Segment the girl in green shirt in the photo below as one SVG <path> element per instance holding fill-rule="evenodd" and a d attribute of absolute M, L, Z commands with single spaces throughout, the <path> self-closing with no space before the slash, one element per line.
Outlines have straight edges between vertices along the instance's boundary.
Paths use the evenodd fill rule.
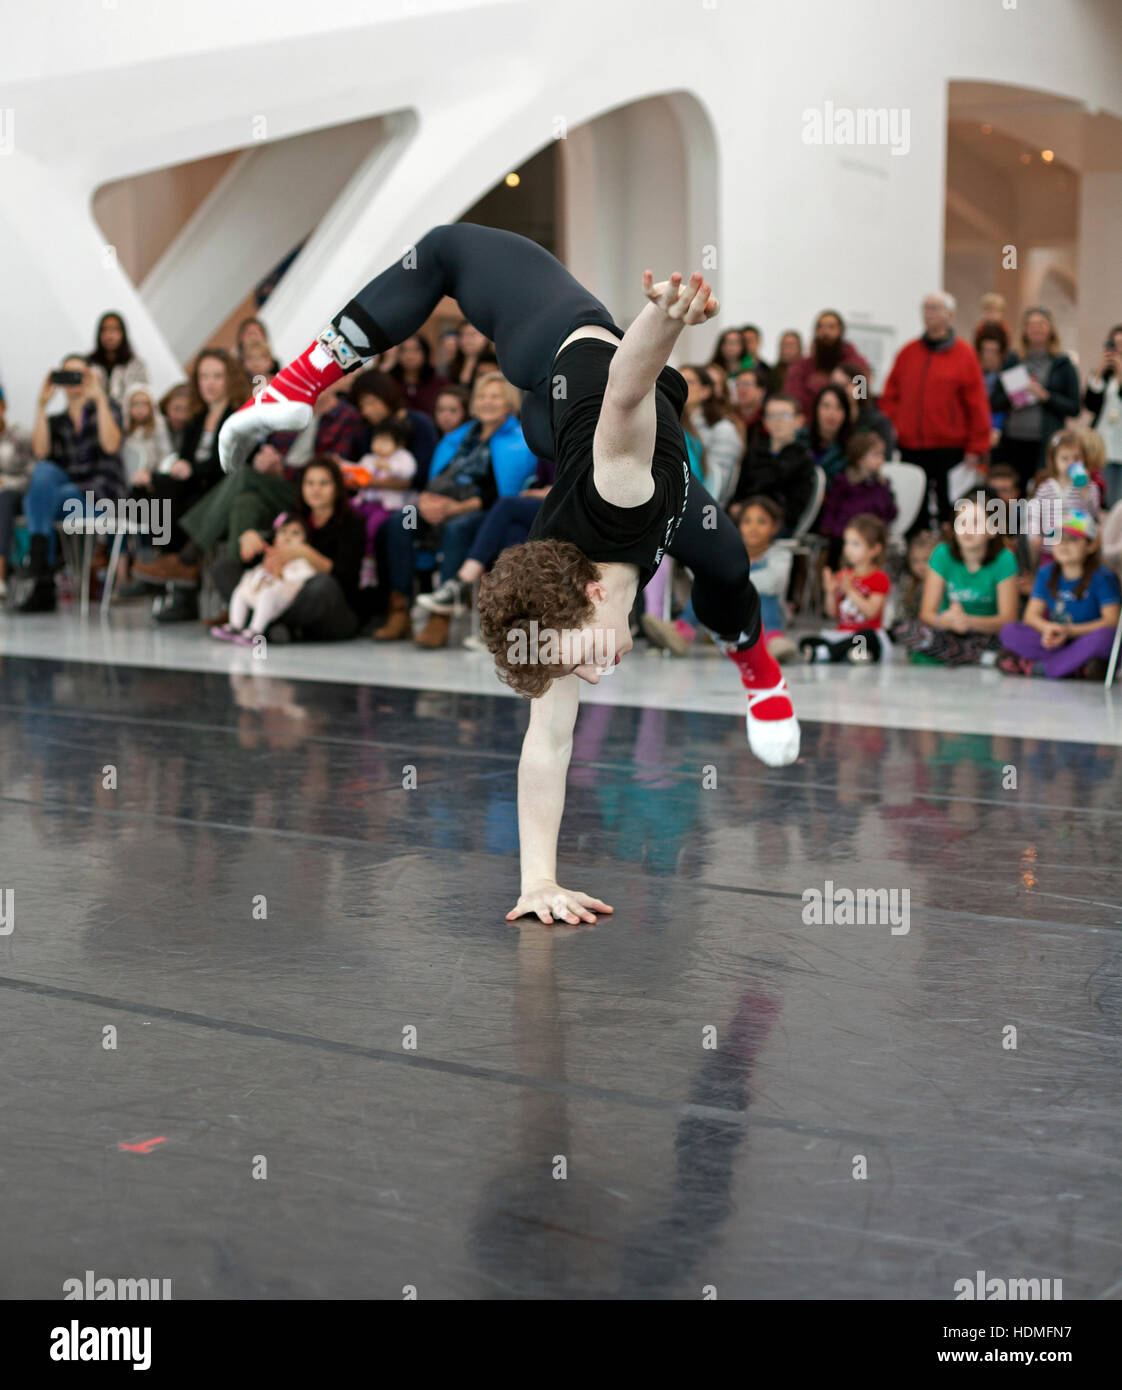
<path fill-rule="evenodd" d="M 908 650 L 912 663 L 952 665 L 993 664 L 1000 649 L 999 634 L 1005 623 L 1017 621 L 1019 603 L 1016 558 L 1004 547 L 998 513 L 999 499 L 982 489 L 956 501 L 951 539 L 935 547 L 928 564 L 918 620 L 902 626 L 897 640 Z"/>

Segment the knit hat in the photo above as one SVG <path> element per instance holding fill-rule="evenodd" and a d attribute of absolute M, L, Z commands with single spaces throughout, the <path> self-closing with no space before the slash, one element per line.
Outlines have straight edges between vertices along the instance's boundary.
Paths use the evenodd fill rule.
<path fill-rule="evenodd" d="M 1089 542 L 1096 537 L 1096 525 L 1092 516 L 1082 509 L 1073 507 L 1065 507 L 1064 510 L 1061 530 L 1063 534 L 1068 534 L 1085 537 Z"/>

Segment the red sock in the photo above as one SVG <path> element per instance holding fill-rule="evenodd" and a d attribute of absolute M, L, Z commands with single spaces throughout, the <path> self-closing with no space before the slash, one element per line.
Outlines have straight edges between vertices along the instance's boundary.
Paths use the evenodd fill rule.
<path fill-rule="evenodd" d="M 313 406 L 320 393 L 344 375 L 344 368 L 333 351 L 328 349 L 323 340 L 330 331 L 334 341 L 339 336 L 329 329 L 277 374 L 260 395 L 265 402 L 279 398 Z M 350 355 L 349 365 L 357 365 L 360 360 L 348 344 L 341 351 Z M 242 409 L 252 407 L 258 397 L 251 396 Z"/>
<path fill-rule="evenodd" d="M 727 654 L 738 668 L 743 685 L 749 690 L 768 690 L 780 685 L 784 679 L 778 663 L 768 651 L 762 633 L 753 647 L 729 650 Z M 756 703 L 752 707 L 752 715 L 757 718 L 768 720 L 787 719 L 793 717 L 793 707 L 789 698 L 784 692 L 773 697 Z"/>

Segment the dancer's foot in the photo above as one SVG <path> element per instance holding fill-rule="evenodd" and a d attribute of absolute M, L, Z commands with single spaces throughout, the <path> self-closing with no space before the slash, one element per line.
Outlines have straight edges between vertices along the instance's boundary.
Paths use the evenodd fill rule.
<path fill-rule="evenodd" d="M 466 609 L 465 595 L 470 591 L 470 586 L 455 576 L 451 576 L 430 593 L 419 595 L 418 604 L 427 611 L 434 614 L 460 614 Z"/>
<path fill-rule="evenodd" d="M 268 434 L 275 432 L 302 431 L 312 420 L 314 403 L 324 389 L 361 364 L 362 358 L 334 327 L 327 327 L 317 339 L 226 421 L 219 434 L 218 447 L 222 469 L 229 472 L 242 465 Z"/>
<path fill-rule="evenodd" d="M 750 647 L 743 638 L 735 643 L 715 638 L 717 644 L 737 667 L 747 694 L 747 739 L 752 752 L 768 766 L 779 767 L 790 765 L 798 759 L 800 747 L 800 728 L 794 712 L 789 690 L 776 661 L 767 650 L 761 635 Z"/>

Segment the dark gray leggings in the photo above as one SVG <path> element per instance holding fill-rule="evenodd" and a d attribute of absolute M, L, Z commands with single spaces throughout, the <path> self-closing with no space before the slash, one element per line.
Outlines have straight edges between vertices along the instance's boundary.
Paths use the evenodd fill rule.
<path fill-rule="evenodd" d="M 548 251 L 516 233 L 469 224 L 435 226 L 403 257 L 369 282 L 332 322 L 363 356 L 399 343 L 419 330 L 445 295 L 453 296 L 470 322 L 494 344 L 502 375 L 529 395 L 523 403 L 521 425 L 528 445 L 538 457 L 553 459 L 554 447 L 548 421 L 548 386 L 553 360 L 562 341 L 577 327 L 596 323 L 623 337 L 604 305 L 580 284 Z M 368 346 L 356 341 L 347 319 L 367 335 Z"/>

